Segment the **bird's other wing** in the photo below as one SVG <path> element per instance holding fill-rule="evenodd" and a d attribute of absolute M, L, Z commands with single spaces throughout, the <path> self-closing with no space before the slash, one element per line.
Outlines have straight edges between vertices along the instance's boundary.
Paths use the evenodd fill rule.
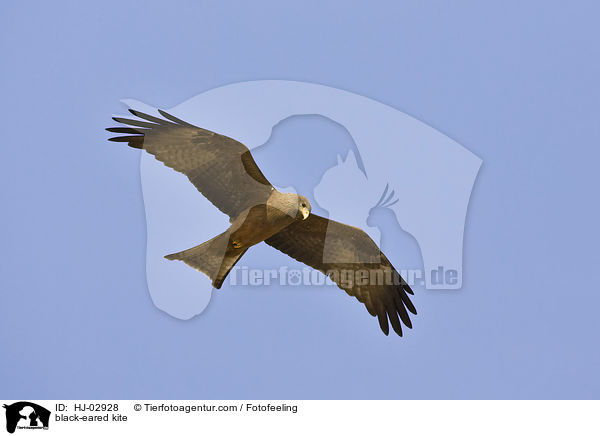
<path fill-rule="evenodd" d="M 113 127 L 105 130 L 126 135 L 109 138 L 115 142 L 126 142 L 130 147 L 144 149 L 167 166 L 186 175 L 193 185 L 220 210 L 233 219 L 248 207 L 266 202 L 273 189 L 273 187 L 259 169 L 247 147 L 234 139 L 194 126 L 163 111 L 159 110 L 164 119 L 145 114 L 134 110 L 129 111 L 139 119 L 129 119 L 114 117 L 113 120 L 131 127 Z"/>
<path fill-rule="evenodd" d="M 295 222 L 265 241 L 269 245 L 297 260 L 326 274 L 341 288 L 364 304 L 371 316 L 377 316 L 382 330 L 385 334 L 389 334 L 388 318 L 396 334 L 402 336 L 402 328 L 399 319 L 408 327 L 413 328 L 407 310 L 416 315 L 416 310 L 407 294 L 413 292 L 371 238 L 361 229 L 311 214 L 306 220 Z"/>

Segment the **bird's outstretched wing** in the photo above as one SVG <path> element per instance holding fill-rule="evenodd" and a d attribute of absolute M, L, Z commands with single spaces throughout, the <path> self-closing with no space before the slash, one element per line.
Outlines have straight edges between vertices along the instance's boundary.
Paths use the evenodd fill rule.
<path fill-rule="evenodd" d="M 108 131 L 128 135 L 113 137 L 108 140 L 118 142 L 127 142 L 129 146 L 146 150 L 165 165 L 185 174 L 195 187 L 221 211 L 233 218 L 249 207 L 266 202 L 273 189 L 273 187 L 259 169 L 247 147 L 234 139 L 194 126 L 163 111 L 159 110 L 164 119 L 145 114 L 134 110 L 129 110 L 133 115 L 143 120 L 113 117 L 117 122 L 131 126 L 108 128 Z"/>
<path fill-rule="evenodd" d="M 413 292 L 371 238 L 360 229 L 312 214 L 307 219 L 293 223 L 265 241 L 269 245 L 297 260 L 326 274 L 341 288 L 364 304 L 372 316 L 377 316 L 382 330 L 385 334 L 389 334 L 388 318 L 396 333 L 402 337 L 402 329 L 399 317 L 408 328 L 412 326 L 407 310 L 416 315 L 415 309 L 407 294 Z"/>

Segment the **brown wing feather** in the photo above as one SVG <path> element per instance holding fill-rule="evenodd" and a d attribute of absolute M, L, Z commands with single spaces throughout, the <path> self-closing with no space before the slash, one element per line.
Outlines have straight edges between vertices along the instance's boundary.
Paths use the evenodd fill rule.
<path fill-rule="evenodd" d="M 195 187 L 204 195 L 220 210 L 233 218 L 250 206 L 266 202 L 273 188 L 256 164 L 248 148 L 234 139 L 194 126 L 163 111 L 158 110 L 166 120 L 136 111 L 130 110 L 132 114 L 144 120 L 117 118 L 112 118 L 117 122 L 135 127 L 125 127 L 107 128 L 111 132 L 127 134 L 134 136 L 119 136 L 108 139 L 117 142 L 127 142 L 130 147 L 143 148 L 164 164 L 186 175 Z"/>
<path fill-rule="evenodd" d="M 389 332 L 388 318 L 397 335 L 403 336 L 400 320 L 408 327 L 412 326 L 407 310 L 416 315 L 415 309 L 407 294 L 413 292 L 371 238 L 360 229 L 312 214 L 306 220 L 295 222 L 264 242 L 297 260 L 326 274 L 341 288 L 364 304 L 372 316 L 377 316 L 382 330 L 387 336 Z"/>

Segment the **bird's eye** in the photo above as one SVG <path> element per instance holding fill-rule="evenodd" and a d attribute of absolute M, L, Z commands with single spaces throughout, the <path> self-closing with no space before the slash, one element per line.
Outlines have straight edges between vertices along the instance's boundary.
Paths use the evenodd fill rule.
<path fill-rule="evenodd" d="M 300 205 L 305 208 L 307 206 L 305 205 L 307 204 L 303 203 Z"/>

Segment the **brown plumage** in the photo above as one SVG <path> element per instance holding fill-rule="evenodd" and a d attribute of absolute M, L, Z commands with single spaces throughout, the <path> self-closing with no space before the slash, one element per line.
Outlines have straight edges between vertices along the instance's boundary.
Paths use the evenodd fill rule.
<path fill-rule="evenodd" d="M 130 110 L 138 119 L 113 118 L 117 122 L 131 126 L 108 128 L 110 132 L 126 134 L 108 139 L 117 142 L 126 142 L 129 146 L 145 150 L 167 166 L 186 175 L 193 185 L 219 209 L 230 217 L 231 226 L 220 235 L 193 248 L 165 256 L 169 260 L 180 260 L 208 275 L 215 288 L 220 288 L 228 273 L 250 247 L 262 241 L 295 259 L 326 274 L 342 289 L 365 305 L 370 315 L 377 316 L 382 330 L 387 336 L 389 332 L 388 319 L 397 335 L 403 336 L 401 322 L 412 328 L 408 312 L 417 313 L 407 294 L 414 293 L 369 236 L 361 229 L 311 214 L 309 201 L 301 195 L 281 193 L 274 188 L 259 169 L 247 147 L 234 139 L 194 126 L 163 111 L 158 111 L 165 119 Z"/>

